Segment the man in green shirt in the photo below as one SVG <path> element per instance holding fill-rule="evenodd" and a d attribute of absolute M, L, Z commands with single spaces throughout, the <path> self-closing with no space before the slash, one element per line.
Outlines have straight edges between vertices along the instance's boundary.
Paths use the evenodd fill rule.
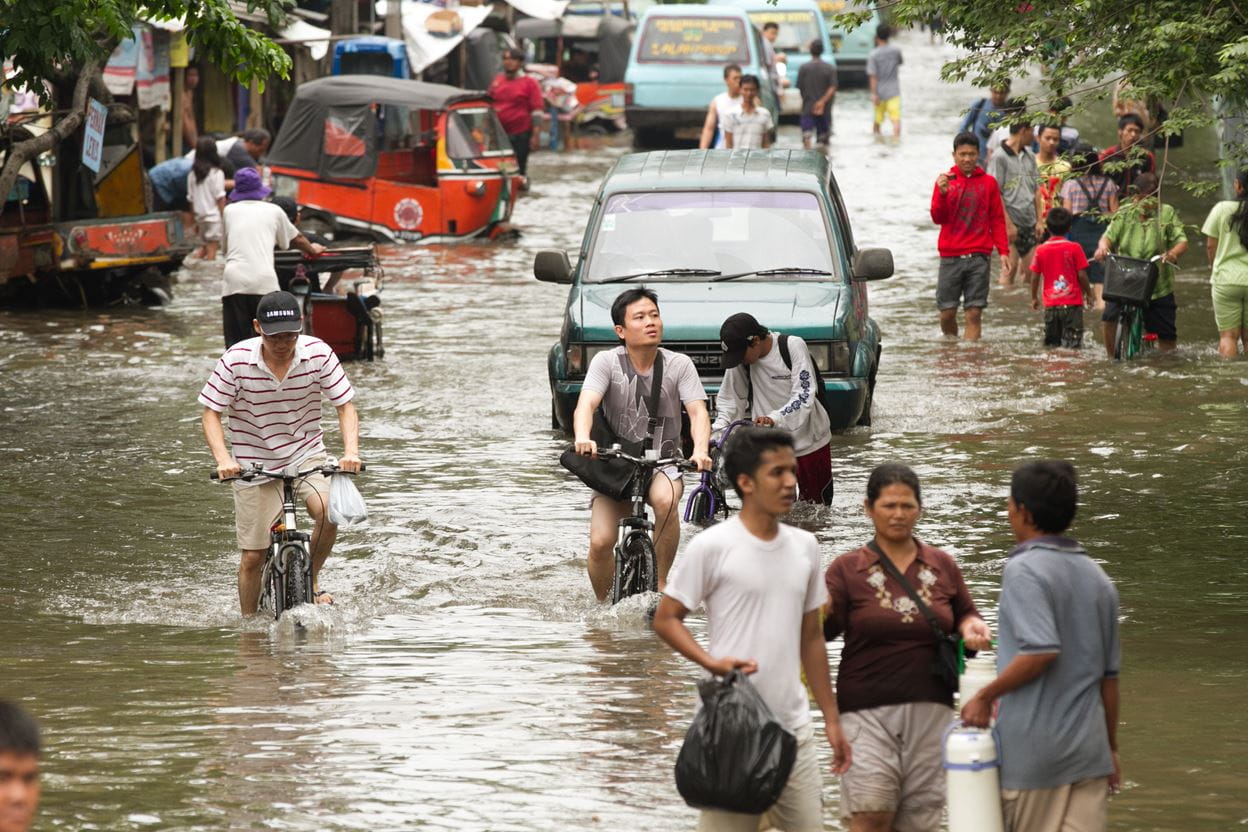
<path fill-rule="evenodd" d="M 1093 257 L 1100 262 L 1110 253 L 1147 260 L 1160 255 L 1159 276 L 1151 300 L 1144 310 L 1144 329 L 1157 336 L 1159 348 L 1164 351 L 1174 350 L 1177 345 L 1176 312 L 1173 270 L 1172 266 L 1188 247 L 1182 223 L 1173 206 L 1160 203 L 1158 196 L 1158 181 L 1152 173 L 1137 175 L 1131 187 L 1131 200 L 1115 213 Z M 1122 310 L 1121 304 L 1107 299 L 1101 319 L 1108 324 L 1117 322 Z M 1114 327 L 1107 325 L 1104 329 L 1105 346 L 1110 357 L 1114 355 Z"/>

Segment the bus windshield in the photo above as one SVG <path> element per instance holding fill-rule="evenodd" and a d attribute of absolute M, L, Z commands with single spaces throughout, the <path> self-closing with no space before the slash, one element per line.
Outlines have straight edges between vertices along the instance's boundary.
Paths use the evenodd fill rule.
<path fill-rule="evenodd" d="M 725 64 L 730 63 L 747 64 L 750 60 L 746 29 L 741 20 L 727 17 L 700 17 L 654 16 L 646 20 L 637 58 L 642 62 L 665 62 Z"/>

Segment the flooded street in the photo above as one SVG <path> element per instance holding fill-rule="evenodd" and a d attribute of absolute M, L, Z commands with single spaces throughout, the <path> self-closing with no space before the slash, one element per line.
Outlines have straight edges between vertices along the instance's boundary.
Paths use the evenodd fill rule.
<path fill-rule="evenodd" d="M 370 525 L 343 533 L 321 579 L 339 603 L 318 611 L 305 632 L 237 616 L 232 499 L 212 482 L 195 396 L 220 352 L 219 265 L 193 265 L 163 310 L 0 311 L 0 438 L 6 460 L 0 562 L 0 695 L 20 701 L 41 721 L 47 741 L 41 830 L 415 830 L 692 829 L 697 815 L 676 796 L 671 769 L 693 707 L 695 668 L 657 641 L 636 604 L 607 611 L 594 603 L 584 571 L 589 495 L 556 461 L 569 438 L 550 431 L 546 352 L 558 336 L 567 289 L 533 280 L 534 251 L 578 247 L 595 188 L 620 148 L 533 157 L 534 190 L 516 208 L 519 242 L 385 249 L 385 360 L 346 366 L 357 391 Z M 859 245 L 892 247 L 898 275 L 870 286 L 871 311 L 885 335 L 873 427 L 834 438 L 835 506 L 797 519 L 819 536 L 825 562 L 870 536 L 860 506 L 868 470 L 889 459 L 909 463 L 922 476 L 926 509 L 918 534 L 956 555 L 991 624 L 1010 535 L 1003 505 L 1013 464 L 1029 456 L 1068 457 L 1081 472 L 1082 507 L 1074 531 L 1118 584 L 1124 617 L 1121 746 L 1126 790 L 1111 803 L 1111 830 L 1223 830 L 1248 824 L 1248 435 L 1248 363 L 1218 361 L 1202 239 L 1195 235 L 1177 281 L 1180 350 L 1115 366 L 1097 349 L 1045 353 L 1025 289 L 993 290 L 981 344 L 942 340 L 934 306 L 936 230 L 927 214 L 933 178 L 950 165 L 950 139 L 975 90 L 935 80 L 945 50 L 915 32 L 901 37 L 904 135 L 899 145 L 871 141 L 869 94 L 857 88 L 837 95 L 832 157 Z M 1200 225 L 1210 202 L 1178 202 L 1185 223 Z M 837 829 L 834 778 L 826 776 L 827 829 Z M 800 145 L 796 127 L 783 127 L 780 145 Z M 1189 163 L 1209 147 L 1189 140 Z M 1103 146 L 1110 131 L 1084 131 Z M 1100 339 L 1089 313 L 1088 345 Z"/>

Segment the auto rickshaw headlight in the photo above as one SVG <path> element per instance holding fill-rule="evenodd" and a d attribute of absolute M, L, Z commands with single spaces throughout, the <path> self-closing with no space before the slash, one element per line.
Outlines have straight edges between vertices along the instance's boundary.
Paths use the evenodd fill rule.
<path fill-rule="evenodd" d="M 468 194 L 475 197 L 481 197 L 485 195 L 486 191 L 486 186 L 485 182 L 479 180 L 475 180 L 464 184 L 465 189 Z"/>

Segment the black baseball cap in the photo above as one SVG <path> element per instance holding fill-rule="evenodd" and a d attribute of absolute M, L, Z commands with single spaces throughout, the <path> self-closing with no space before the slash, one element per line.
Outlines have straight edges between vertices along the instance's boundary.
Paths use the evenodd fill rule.
<path fill-rule="evenodd" d="M 741 364 L 752 338 L 767 336 L 769 330 L 763 326 L 749 313 L 737 313 L 726 319 L 720 329 L 721 345 L 721 368 L 730 369 Z"/>
<path fill-rule="evenodd" d="M 302 332 L 302 312 L 299 302 L 291 293 L 284 291 L 275 291 L 264 295 L 259 302 L 256 314 L 262 333 L 268 335 L 290 332 Z"/>

